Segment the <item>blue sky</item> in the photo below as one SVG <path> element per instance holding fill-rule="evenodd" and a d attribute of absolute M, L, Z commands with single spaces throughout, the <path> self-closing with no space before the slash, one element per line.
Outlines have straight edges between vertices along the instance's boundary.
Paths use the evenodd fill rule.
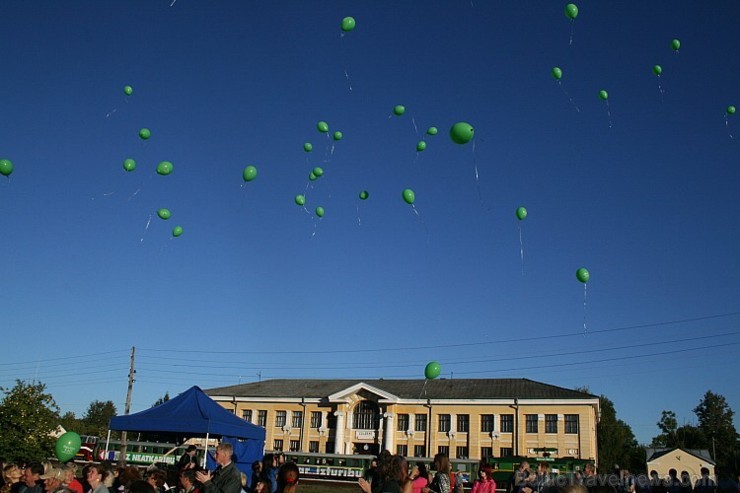
<path fill-rule="evenodd" d="M 82 414 L 92 399 L 112 400 L 123 410 L 130 348 L 138 348 L 132 411 L 144 410 L 167 391 L 174 395 L 196 383 L 204 388 L 268 378 L 422 378 L 426 362 L 440 360 L 445 378 L 523 377 L 570 388 L 582 386 L 609 397 L 642 443 L 656 435 L 661 409 L 676 411 L 680 423 L 696 421 L 692 410 L 708 389 L 724 395 L 739 412 L 740 280 L 740 115 L 725 121 L 725 107 L 740 103 L 736 21 L 740 13 L 738 2 L 721 1 L 700 9 L 690 2 L 585 2 L 572 24 L 558 2 L 408 1 L 167 1 L 5 1 L 0 7 L 0 158 L 13 160 L 14 174 L 0 180 L 0 237 L 2 241 L 0 325 L 4 338 L 0 385 L 35 379 L 45 382 L 62 410 Z M 459 146 L 448 138 L 450 126 L 466 120 L 476 128 L 474 142 Z M 333 145 L 315 126 L 322 119 L 345 136 Z M 574 273 L 582 265 L 591 272 L 584 318 L 584 290 Z M 246 164 L 258 167 L 258 178 L 245 184 L 240 176 Z M 154 170 L 163 159 L 175 164 L 171 176 L 158 176 Z M 341 37 L 340 19 L 352 15 L 357 28 Z M 416 191 L 415 210 L 400 200 L 404 188 Z M 324 167 L 324 177 L 310 183 L 307 176 L 314 166 Z M 526 221 L 518 222 L 513 213 L 520 204 L 529 209 Z M 563 68 L 562 88 L 549 74 L 554 65 Z M 306 193 L 306 211 L 292 202 L 297 193 Z M 121 167 L 128 156 L 138 163 L 132 174 Z M 155 216 L 162 206 L 173 211 L 168 222 Z M 600 88 L 609 91 L 609 109 L 597 96 Z M 402 117 L 390 116 L 396 103 L 408 109 Z M 152 130 L 146 143 L 136 135 L 142 126 Z M 679 54 L 669 47 L 673 37 L 683 41 Z M 660 82 L 650 69 L 657 63 L 664 67 Z M 423 135 L 432 124 L 441 130 L 434 138 Z M 180 238 L 170 236 L 175 224 L 185 228 Z M 428 149 L 417 154 L 416 143 L 424 137 Z M 319 221 L 312 212 L 317 205 L 327 212 Z"/>

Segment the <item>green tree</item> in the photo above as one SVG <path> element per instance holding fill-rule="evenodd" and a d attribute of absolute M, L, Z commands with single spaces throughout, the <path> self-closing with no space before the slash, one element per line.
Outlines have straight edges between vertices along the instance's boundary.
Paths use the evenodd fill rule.
<path fill-rule="evenodd" d="M 59 410 L 51 394 L 46 393 L 46 386 L 41 383 L 27 383 L 17 380 L 15 385 L 12 389 L 0 388 L 5 395 L 0 403 L 0 456 L 13 460 L 44 460 L 53 454 L 55 440 L 50 434 L 57 426 L 59 422 L 58 415 Z"/>
<path fill-rule="evenodd" d="M 116 416 L 117 412 L 115 405 L 112 401 L 102 401 L 96 400 L 91 402 L 86 412 L 81 421 L 83 426 L 83 433 L 100 437 L 105 437 L 107 433 L 110 418 Z"/>
<path fill-rule="evenodd" d="M 737 445 L 738 435 L 733 423 L 734 412 L 729 406 L 724 396 L 712 392 L 708 390 L 704 395 L 698 406 L 692 410 L 696 413 L 698 420 L 698 427 L 706 438 L 707 445 L 719 467 L 725 470 L 733 468 L 733 456 L 734 450 Z"/>
<path fill-rule="evenodd" d="M 658 447 L 662 447 L 671 448 L 676 446 L 677 440 L 676 432 L 678 428 L 678 425 L 675 412 L 663 410 L 661 414 L 661 418 L 657 424 L 662 433 L 659 435 L 653 438 L 652 445 Z"/>
<path fill-rule="evenodd" d="M 609 471 L 615 465 L 625 466 L 634 471 L 644 467 L 644 453 L 638 443 L 629 425 L 617 418 L 617 413 L 612 401 L 602 394 L 599 398 L 600 404 L 600 418 L 597 427 L 597 436 L 599 468 L 603 472 Z"/>
<path fill-rule="evenodd" d="M 72 431 L 80 433 L 81 427 L 80 421 L 76 417 L 73 411 L 68 411 L 59 417 L 59 424 L 67 431 Z"/>
<path fill-rule="evenodd" d="M 163 397 L 158 398 L 152 406 L 153 407 L 155 407 L 164 403 L 170 400 L 169 392 L 167 390 Z"/>

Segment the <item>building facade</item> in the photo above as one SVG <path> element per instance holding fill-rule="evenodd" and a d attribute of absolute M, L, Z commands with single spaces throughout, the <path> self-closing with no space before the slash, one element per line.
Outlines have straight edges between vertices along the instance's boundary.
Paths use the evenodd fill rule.
<path fill-rule="evenodd" d="M 205 390 L 209 396 L 237 415 L 266 429 L 266 450 L 351 454 L 376 454 L 385 449 L 409 457 L 430 457 L 439 452 L 447 453 L 450 457 L 475 459 L 516 455 L 532 457 L 569 457 L 597 461 L 596 427 L 599 414 L 599 400 L 596 396 L 525 379 L 438 379 L 428 380 L 271 380 Z"/>

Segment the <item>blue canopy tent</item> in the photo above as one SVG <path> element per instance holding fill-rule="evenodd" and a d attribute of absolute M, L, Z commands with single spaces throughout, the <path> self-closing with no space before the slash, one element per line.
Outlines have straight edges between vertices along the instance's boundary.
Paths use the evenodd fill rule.
<path fill-rule="evenodd" d="M 109 430 L 122 431 L 171 433 L 180 436 L 214 438 L 221 438 L 223 442 L 231 443 L 234 447 L 236 466 L 250 477 L 252 461 L 262 460 L 266 433 L 265 429 L 239 418 L 219 405 L 196 385 L 176 397 L 157 406 L 134 414 L 117 416 L 110 419 Z"/>

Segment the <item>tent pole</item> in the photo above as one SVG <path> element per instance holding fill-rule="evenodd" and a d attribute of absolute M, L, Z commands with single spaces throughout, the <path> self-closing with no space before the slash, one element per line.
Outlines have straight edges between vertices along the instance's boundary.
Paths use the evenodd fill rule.
<path fill-rule="evenodd" d="M 108 455 L 110 438 L 111 434 L 111 430 L 109 428 L 107 435 L 105 450 L 105 455 L 104 459 L 107 460 Z"/>
<path fill-rule="evenodd" d="M 205 469 L 206 468 L 206 464 L 208 451 L 209 433 L 207 431 L 206 435 L 205 446 L 205 452 L 204 454 L 202 467 Z"/>

